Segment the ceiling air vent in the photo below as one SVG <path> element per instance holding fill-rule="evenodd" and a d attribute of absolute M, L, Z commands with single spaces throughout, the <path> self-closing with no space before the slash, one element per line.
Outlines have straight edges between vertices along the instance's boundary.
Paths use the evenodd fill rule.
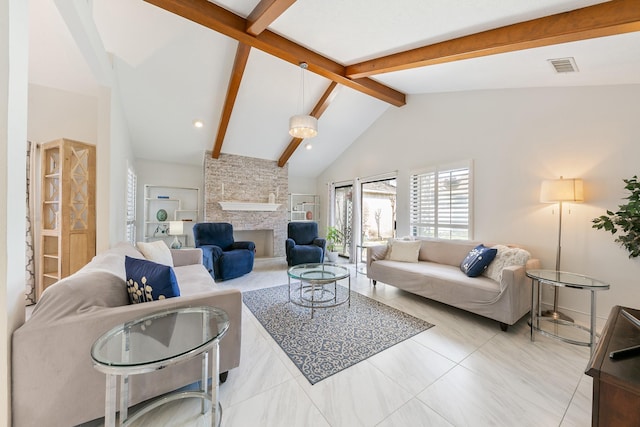
<path fill-rule="evenodd" d="M 556 72 L 561 74 L 565 73 L 569 73 L 578 72 L 578 68 L 573 57 L 564 58 L 550 59 L 548 61 L 553 67 Z"/>

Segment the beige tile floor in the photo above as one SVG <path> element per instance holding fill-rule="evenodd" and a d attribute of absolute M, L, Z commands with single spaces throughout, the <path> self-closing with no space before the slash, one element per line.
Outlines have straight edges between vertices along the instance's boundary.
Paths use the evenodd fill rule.
<path fill-rule="evenodd" d="M 590 355 L 587 348 L 567 344 L 541 336 L 531 343 L 526 318 L 509 328 L 507 333 L 501 332 L 496 322 L 412 295 L 381 283 L 374 288 L 365 276 L 352 277 L 352 289 L 432 323 L 436 326 L 312 386 L 307 381 L 245 306 L 243 313 L 242 357 L 240 367 L 230 371 L 228 380 L 220 388 L 223 416 L 222 425 L 227 427 L 280 426 L 345 426 L 411 427 L 416 426 L 590 426 L 592 380 L 583 373 Z M 199 402 L 193 398 L 164 406 L 136 422 L 135 426 L 210 426 L 208 417 L 199 415 Z M 278 260 L 257 260 L 253 273 L 218 285 L 248 290 L 287 283 L 286 262 Z M 103 424 L 98 419 L 91 426 Z"/>

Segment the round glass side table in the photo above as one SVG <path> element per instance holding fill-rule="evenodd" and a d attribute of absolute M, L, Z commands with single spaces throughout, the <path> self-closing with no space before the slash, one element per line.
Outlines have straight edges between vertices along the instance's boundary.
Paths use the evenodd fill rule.
<path fill-rule="evenodd" d="M 221 409 L 218 398 L 219 352 L 218 343 L 229 328 L 228 316 L 223 310 L 212 307 L 177 308 L 156 313 L 118 325 L 98 338 L 91 348 L 91 355 L 95 369 L 106 374 L 105 426 L 110 427 L 115 426 L 116 416 L 116 401 L 119 400 L 120 425 L 128 425 L 144 414 L 164 404 L 178 399 L 196 397 L 202 399 L 202 415 L 210 406 L 212 427 L 219 425 L 221 417 Z M 128 417 L 129 385 L 128 376 L 153 372 L 198 356 L 202 357 L 201 387 L 199 391 L 188 391 L 172 393 L 152 401 Z M 116 384 L 120 375 L 120 397 L 116 398 Z M 211 392 L 208 391 L 208 377 L 212 377 Z"/>
<path fill-rule="evenodd" d="M 314 263 L 312 264 L 302 264 L 293 266 L 288 269 L 289 301 L 297 305 L 311 309 L 311 316 L 313 319 L 314 309 L 334 307 L 346 303 L 350 304 L 351 283 L 349 269 L 343 265 L 330 263 Z M 348 287 L 346 292 L 340 292 L 337 286 L 337 281 L 348 279 Z M 299 281 L 292 283 L 291 278 Z M 333 283 L 333 287 L 327 286 Z"/>

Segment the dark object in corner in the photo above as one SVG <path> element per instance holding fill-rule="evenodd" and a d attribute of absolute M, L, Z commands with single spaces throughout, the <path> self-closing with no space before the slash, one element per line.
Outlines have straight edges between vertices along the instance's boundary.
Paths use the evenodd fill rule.
<path fill-rule="evenodd" d="M 640 310 L 614 306 L 612 309 L 599 341 L 588 365 L 585 373 L 593 378 L 592 426 L 614 426 L 618 427 L 631 426 L 637 427 L 640 419 L 640 357 L 635 357 L 620 359 L 613 359 L 609 357 L 610 352 L 635 345 L 640 341 L 640 330 L 626 318 L 622 311 L 626 311 L 636 317 L 640 316 Z"/>
<path fill-rule="evenodd" d="M 219 374 L 219 383 L 221 384 L 225 383 L 228 377 L 228 371 L 226 371 Z"/>

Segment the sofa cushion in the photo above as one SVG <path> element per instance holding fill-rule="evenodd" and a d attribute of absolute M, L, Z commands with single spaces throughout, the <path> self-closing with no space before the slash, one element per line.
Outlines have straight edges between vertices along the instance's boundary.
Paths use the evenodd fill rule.
<path fill-rule="evenodd" d="M 444 240 L 421 238 L 422 245 L 420 250 L 419 261 L 427 261 L 459 267 L 462 261 L 471 249 L 478 245 L 479 242 Z"/>
<path fill-rule="evenodd" d="M 482 243 L 471 250 L 464 259 L 460 265 L 460 269 L 469 277 L 476 277 L 482 274 L 482 273 L 494 259 L 497 253 L 497 249 L 493 248 L 487 248 Z"/>
<path fill-rule="evenodd" d="M 172 267 L 174 266 L 172 257 L 170 249 L 164 241 L 159 240 L 152 242 L 138 242 L 136 246 L 146 259 L 153 262 L 166 265 Z"/>
<path fill-rule="evenodd" d="M 180 292 L 173 268 L 168 266 L 150 261 L 133 258 L 125 256 L 125 264 L 127 288 L 130 304 L 139 303 L 180 296 Z"/>
<path fill-rule="evenodd" d="M 495 258 L 488 267 L 482 274 L 500 283 L 502 279 L 502 272 L 505 267 L 512 266 L 525 266 L 530 257 L 530 253 L 524 249 L 518 248 L 514 248 L 503 245 L 497 245 L 493 247 L 498 251 Z"/>
<path fill-rule="evenodd" d="M 418 258 L 421 245 L 421 241 L 395 240 L 391 240 L 389 243 L 389 248 L 387 252 L 387 259 L 395 261 L 410 262 L 418 262 Z"/>
<path fill-rule="evenodd" d="M 492 280 L 483 276 L 471 278 L 462 273 L 459 267 L 429 262 L 407 263 L 388 260 L 381 260 L 375 262 L 369 267 L 381 283 L 401 283 L 403 290 L 457 306 L 466 304 L 467 302 L 485 304 L 495 301 L 500 295 L 500 286 Z"/>

